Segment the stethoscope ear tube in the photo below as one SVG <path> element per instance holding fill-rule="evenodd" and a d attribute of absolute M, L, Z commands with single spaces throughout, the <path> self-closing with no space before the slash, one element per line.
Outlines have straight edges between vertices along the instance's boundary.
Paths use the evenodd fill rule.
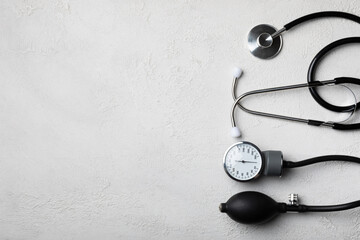
<path fill-rule="evenodd" d="M 248 96 L 272 92 L 283 91 L 300 88 L 307 88 L 312 89 L 323 86 L 329 85 L 333 85 L 347 83 L 351 83 L 360 84 L 360 79 L 345 77 L 336 78 L 332 80 L 320 81 L 313 81 L 308 83 L 292 85 L 271 88 L 255 90 L 245 93 L 236 98 L 235 90 L 237 85 L 237 78 L 235 77 L 232 90 L 233 94 L 234 102 L 231 109 L 232 137 L 240 137 L 240 131 L 237 127 L 235 120 L 235 110 L 237 106 L 242 110 L 248 113 L 256 115 L 274 118 L 305 123 L 309 125 L 316 126 L 322 126 L 329 127 L 334 129 L 343 130 L 349 130 L 360 129 L 360 123 L 350 124 L 342 124 L 341 122 L 323 121 L 309 119 L 299 118 L 289 116 L 274 114 L 271 113 L 252 110 L 245 107 L 241 104 L 241 100 Z M 356 98 L 354 98 L 354 104 L 350 105 L 352 114 L 357 109 Z M 233 134 L 234 132 L 239 134 Z"/>
<path fill-rule="evenodd" d="M 347 38 L 341 39 L 330 44 L 325 47 L 315 56 L 310 65 L 308 71 L 307 77 L 308 83 L 314 82 L 317 68 L 320 62 L 327 53 L 336 48 L 342 45 L 353 43 L 360 43 L 360 37 L 351 37 Z M 329 103 L 322 98 L 318 93 L 316 88 L 308 88 L 311 94 L 315 101 L 323 107 L 329 110 L 336 112 L 350 112 L 354 110 L 354 105 L 342 106 L 337 106 Z M 335 78 L 336 82 L 335 84 L 348 83 L 360 85 L 360 80 L 355 78 L 347 77 L 342 77 L 340 78 Z M 357 108 L 360 104 L 360 102 L 358 102 L 355 107 Z"/>

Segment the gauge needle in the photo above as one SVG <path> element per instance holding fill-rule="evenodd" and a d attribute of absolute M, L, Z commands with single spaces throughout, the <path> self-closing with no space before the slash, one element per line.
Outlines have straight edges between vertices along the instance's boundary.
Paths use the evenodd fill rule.
<path fill-rule="evenodd" d="M 235 160 L 235 162 L 249 163 L 258 163 L 253 161 L 240 160 Z"/>

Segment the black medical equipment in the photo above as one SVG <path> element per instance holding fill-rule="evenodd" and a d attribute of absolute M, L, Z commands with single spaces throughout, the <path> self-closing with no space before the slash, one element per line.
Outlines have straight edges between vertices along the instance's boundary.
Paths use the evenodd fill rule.
<path fill-rule="evenodd" d="M 263 193 L 251 191 L 244 192 L 241 192 L 233 196 L 225 203 L 220 203 L 219 210 L 222 212 L 227 213 L 230 218 L 242 224 L 257 224 L 266 222 L 272 219 L 281 213 L 292 212 L 328 212 L 348 210 L 353 208 L 360 207 L 360 200 L 343 204 L 335 205 L 315 206 L 303 205 L 298 203 L 298 195 L 294 194 L 289 194 L 289 203 L 277 202 Z"/>
<path fill-rule="evenodd" d="M 233 144 L 225 153 L 223 162 L 225 171 L 229 177 L 237 181 L 246 182 L 257 178 L 262 175 L 273 176 L 281 176 L 282 172 L 284 168 L 295 168 L 307 166 L 313 164 L 332 161 L 343 161 L 347 162 L 360 163 L 360 158 L 351 156 L 341 155 L 331 155 L 321 156 L 295 162 L 284 160 L 283 155 L 281 151 L 262 151 L 255 145 L 249 142 L 244 141 Z M 236 194 L 225 203 L 221 203 L 219 207 L 220 211 L 227 213 L 230 218 L 240 223 L 247 224 L 255 224 L 267 222 L 279 214 L 289 212 L 323 212 L 340 211 L 360 207 L 360 200 L 344 204 L 337 205 L 315 206 L 300 205 L 298 202 L 298 194 L 290 194 L 289 198 L 290 204 L 278 203 L 263 193 L 249 191 Z"/>
<path fill-rule="evenodd" d="M 325 101 L 317 92 L 318 87 L 329 85 L 353 84 L 360 85 L 360 79 L 351 77 L 337 77 L 333 79 L 322 81 L 314 80 L 317 67 L 325 55 L 337 47 L 347 44 L 360 43 L 360 37 L 348 37 L 329 44 L 316 55 L 309 66 L 307 77 L 307 83 L 270 88 L 251 91 L 238 96 L 236 94 L 237 83 L 242 73 L 242 69 L 235 69 L 232 93 L 234 101 L 231 112 L 232 129 L 231 133 L 233 137 L 240 137 L 240 131 L 236 126 L 234 113 L 236 106 L 249 113 L 257 115 L 293 121 L 305 123 L 315 126 L 325 126 L 340 130 L 349 130 L 360 129 L 360 123 L 346 124 L 342 122 L 331 122 L 299 118 L 251 110 L 244 107 L 240 102 L 244 98 L 251 95 L 302 88 L 308 88 L 312 96 L 322 107 L 335 112 L 349 112 L 351 117 L 360 105 L 353 91 L 346 86 L 342 85 L 350 91 L 354 98 L 354 104 L 346 106 L 336 106 Z M 280 151 L 267 151 L 261 152 L 259 148 L 252 143 L 243 141 L 233 144 L 225 153 L 223 162 L 224 170 L 232 179 L 243 182 L 252 180 L 262 175 L 281 176 L 283 168 L 294 168 L 327 161 L 344 161 L 360 163 L 360 158 L 342 155 L 330 155 L 317 157 L 297 162 L 285 161 Z M 298 194 L 289 194 L 289 203 L 277 202 L 265 194 L 249 191 L 236 194 L 225 203 L 221 203 L 219 207 L 220 211 L 227 213 L 229 217 L 238 222 L 245 224 L 254 224 L 267 222 L 281 213 L 292 212 L 325 212 L 340 211 L 360 207 L 360 200 L 344 204 L 321 206 L 311 206 L 299 204 Z M 278 54 L 282 47 L 282 33 L 301 23 L 313 19 L 325 17 L 338 17 L 348 19 L 360 23 L 360 17 L 348 13 L 331 11 L 310 14 L 292 21 L 279 30 L 269 25 L 262 24 L 253 28 L 248 35 L 248 45 L 251 52 L 254 56 L 264 59 L 272 58 Z"/>
<path fill-rule="evenodd" d="M 331 155 L 316 157 L 296 162 L 283 160 L 283 154 L 279 151 L 265 151 L 261 152 L 257 146 L 249 142 L 239 142 L 231 146 L 226 152 L 224 156 L 224 168 L 227 174 L 233 179 L 242 182 L 250 181 L 257 178 L 261 175 L 276 176 L 281 176 L 283 168 L 293 168 L 302 167 L 318 163 L 332 161 L 343 161 L 356 163 L 360 163 L 360 158 L 343 155 Z M 344 204 L 337 205 L 315 206 L 300 205 L 298 199 L 298 194 L 289 194 L 289 203 L 278 203 L 271 198 L 264 194 L 257 192 L 247 191 L 249 192 L 241 192 L 233 196 L 225 203 L 221 203 L 219 207 L 220 211 L 227 213 L 230 218 L 240 223 L 247 224 L 257 224 L 267 222 L 279 214 L 289 212 L 323 212 L 340 211 L 360 207 L 360 200 Z"/>

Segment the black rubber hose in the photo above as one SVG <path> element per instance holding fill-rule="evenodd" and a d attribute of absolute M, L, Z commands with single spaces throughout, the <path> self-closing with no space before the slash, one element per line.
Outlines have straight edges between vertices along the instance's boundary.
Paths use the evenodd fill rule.
<path fill-rule="evenodd" d="M 322 162 L 335 161 L 343 161 L 356 163 L 360 163 L 360 158 L 351 156 L 341 155 L 328 155 L 324 156 L 316 157 L 300 161 L 296 162 L 288 161 L 283 160 L 283 168 L 292 168 L 301 167 L 313 164 Z"/>
<path fill-rule="evenodd" d="M 342 130 L 353 130 L 360 129 L 360 123 L 349 124 L 333 123 L 333 127 L 332 127 L 333 129 Z"/>
<path fill-rule="evenodd" d="M 341 211 L 350 209 L 360 207 L 360 200 L 352 202 L 343 204 L 336 205 L 318 206 L 299 205 L 295 206 L 284 205 L 285 211 L 311 212 L 324 212 Z M 312 158 L 305 160 L 297 162 L 285 161 L 283 163 L 283 168 L 293 168 L 306 166 L 312 164 L 323 162 L 332 161 L 345 161 L 349 162 L 360 163 L 360 158 L 350 156 L 342 155 L 326 155 L 328 156 L 323 156 Z"/>
<path fill-rule="evenodd" d="M 360 79 L 356 78 L 348 77 L 336 77 L 338 78 L 334 78 L 335 82 L 335 84 L 339 84 L 348 83 L 353 84 L 360 85 Z M 318 81 L 314 81 L 315 83 Z"/>
<path fill-rule="evenodd" d="M 322 58 L 332 50 L 342 45 L 354 43 L 360 43 L 360 37 L 350 37 L 348 38 L 340 39 L 328 45 L 324 48 L 315 56 L 310 65 L 308 70 L 307 79 L 308 83 L 314 82 L 317 68 Z M 316 87 L 308 88 L 312 96 L 316 101 L 319 104 L 323 107 L 329 110 L 336 112 L 349 112 L 353 111 L 355 105 L 341 106 L 337 106 L 329 103 L 322 98 L 318 93 Z M 338 84 L 343 83 L 347 81 L 347 83 L 351 83 L 360 84 L 356 78 L 343 77 L 338 79 Z M 356 105 L 357 110 L 360 103 L 360 101 Z M 340 127 L 335 129 L 341 129 Z"/>
<path fill-rule="evenodd" d="M 284 26 L 285 29 L 288 30 L 299 24 L 303 23 L 310 20 L 327 17 L 334 17 L 346 19 L 353 21 L 360 24 L 360 17 L 356 15 L 344 12 L 334 11 L 325 11 L 321 12 L 318 12 L 310 14 L 304 16 L 294 20 Z M 360 43 L 360 38 L 355 37 L 353 38 L 347 38 L 339 40 L 330 44 L 320 51 L 315 57 L 310 65 L 308 72 L 308 81 L 309 83 L 314 81 L 315 74 L 317 66 L 321 58 L 331 50 L 341 45 L 352 43 Z M 310 88 L 309 90 L 312 96 L 320 105 L 329 110 L 337 112 L 349 112 L 353 110 L 354 105 L 344 106 L 337 106 L 329 103 L 322 99 L 315 88 Z M 359 128 L 356 126 L 352 128 L 347 128 L 343 129 L 340 125 L 335 128 L 344 130 L 349 129 L 354 129 Z M 360 103 L 360 101 L 357 105 L 357 107 Z"/>
<path fill-rule="evenodd" d="M 358 207 L 360 207 L 360 200 L 356 201 L 348 203 L 336 205 L 320 206 L 309 206 L 305 205 L 304 207 L 305 207 L 307 212 L 326 212 L 341 211 L 350 209 Z"/>
<path fill-rule="evenodd" d="M 325 12 L 320 12 L 314 13 L 304 16 L 292 21 L 284 26 L 285 29 L 288 30 L 297 25 L 307 21 L 309 20 L 326 17 L 337 17 L 346 19 L 351 20 L 355 22 L 360 23 L 360 17 L 349 13 L 336 11 L 323 11 Z"/>

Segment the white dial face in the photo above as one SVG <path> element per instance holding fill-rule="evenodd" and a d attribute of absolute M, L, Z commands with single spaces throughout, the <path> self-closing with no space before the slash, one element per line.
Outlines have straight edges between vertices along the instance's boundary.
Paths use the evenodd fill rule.
<path fill-rule="evenodd" d="M 225 170 L 229 176 L 236 180 L 243 181 L 247 181 L 257 177 L 260 173 L 262 169 L 262 158 L 260 150 L 254 145 L 250 143 L 246 142 L 240 142 L 231 146 L 226 152 L 224 158 L 224 166 Z"/>

